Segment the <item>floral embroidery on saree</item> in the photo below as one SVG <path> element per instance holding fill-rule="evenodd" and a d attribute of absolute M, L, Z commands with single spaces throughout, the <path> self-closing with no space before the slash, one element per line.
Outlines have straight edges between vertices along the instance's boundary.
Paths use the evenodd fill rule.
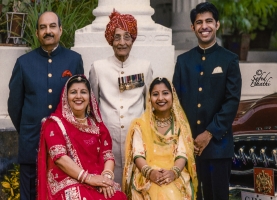
<path fill-rule="evenodd" d="M 63 156 L 61 155 L 65 155 L 67 154 L 66 147 L 63 145 L 55 145 L 51 147 L 50 146 L 49 152 L 50 156 L 52 159 L 53 161 L 54 159 L 55 158 Z"/>
<path fill-rule="evenodd" d="M 73 146 L 66 132 L 65 128 L 63 124 L 59 118 L 55 116 L 51 116 L 50 118 L 57 122 L 59 126 L 66 141 L 67 151 L 67 152 L 71 158 L 79 167 L 83 168 L 76 151 Z"/>
<path fill-rule="evenodd" d="M 108 160 L 114 160 L 114 156 L 111 150 L 108 150 L 103 152 L 104 162 L 106 162 Z"/>
<path fill-rule="evenodd" d="M 94 144 L 94 140 L 92 139 L 88 139 L 90 140 L 84 140 L 84 143 L 89 146 L 89 145 L 93 145 Z"/>
<path fill-rule="evenodd" d="M 52 170 L 49 170 L 49 171 L 47 175 L 49 185 L 50 189 L 52 195 L 54 195 L 61 190 L 68 186 L 73 185 L 78 183 L 78 181 L 70 177 L 68 177 L 59 182 L 55 180 L 55 177 L 53 173 L 52 174 Z"/>
<path fill-rule="evenodd" d="M 80 200 L 81 198 L 79 187 L 72 187 L 66 190 L 65 191 L 65 196 L 66 200 Z"/>

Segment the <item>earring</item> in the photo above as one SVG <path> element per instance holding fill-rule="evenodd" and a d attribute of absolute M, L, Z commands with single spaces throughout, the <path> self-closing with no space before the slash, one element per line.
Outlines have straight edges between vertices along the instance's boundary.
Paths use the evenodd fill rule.
<path fill-rule="evenodd" d="M 88 105 L 87 108 L 87 113 L 89 116 L 90 112 L 90 105 Z"/>

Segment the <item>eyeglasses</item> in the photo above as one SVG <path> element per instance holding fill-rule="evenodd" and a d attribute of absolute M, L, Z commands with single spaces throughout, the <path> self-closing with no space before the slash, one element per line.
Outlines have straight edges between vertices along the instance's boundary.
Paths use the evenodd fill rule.
<path fill-rule="evenodd" d="M 127 34 L 122 36 L 120 35 L 115 35 L 114 37 L 114 41 L 120 41 L 122 37 L 124 41 L 130 41 L 132 39 L 131 36 L 132 35 Z"/>

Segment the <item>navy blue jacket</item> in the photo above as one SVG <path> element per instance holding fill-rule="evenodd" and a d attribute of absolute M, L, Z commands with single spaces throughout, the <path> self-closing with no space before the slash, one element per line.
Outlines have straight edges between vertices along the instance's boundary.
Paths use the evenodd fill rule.
<path fill-rule="evenodd" d="M 62 89 L 70 76 L 61 77 L 65 70 L 69 70 L 72 74 L 72 75 L 84 73 L 83 62 L 80 54 L 65 48 L 59 45 L 50 55 L 40 47 L 18 58 L 14 67 L 9 84 L 10 94 L 9 92 L 8 107 L 8 112 L 13 123 L 19 135 L 19 148 L 18 161 L 22 164 L 32 164 L 36 163 L 37 152 L 39 140 L 41 124 L 41 120 L 54 112 L 59 102 Z"/>
<path fill-rule="evenodd" d="M 203 51 L 200 47 L 196 47 L 178 57 L 173 78 L 173 84 L 175 88 L 181 104 L 187 116 L 192 132 L 193 138 L 195 138 L 201 133 L 207 130 L 211 132 L 213 137 L 202 153 L 199 159 L 207 159 L 230 158 L 234 155 L 232 128 L 232 124 L 238 108 L 241 92 L 241 84 L 242 84 L 238 58 L 237 55 L 225 49 L 217 44 Z"/>

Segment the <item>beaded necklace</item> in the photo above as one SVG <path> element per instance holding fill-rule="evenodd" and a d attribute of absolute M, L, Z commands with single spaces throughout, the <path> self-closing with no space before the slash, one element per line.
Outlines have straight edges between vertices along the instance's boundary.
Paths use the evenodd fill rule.
<path fill-rule="evenodd" d="M 164 118 L 159 118 L 156 116 L 155 115 L 155 120 L 157 127 L 163 128 L 166 127 L 171 124 L 172 120 L 172 115 L 168 116 L 170 117 Z"/>

